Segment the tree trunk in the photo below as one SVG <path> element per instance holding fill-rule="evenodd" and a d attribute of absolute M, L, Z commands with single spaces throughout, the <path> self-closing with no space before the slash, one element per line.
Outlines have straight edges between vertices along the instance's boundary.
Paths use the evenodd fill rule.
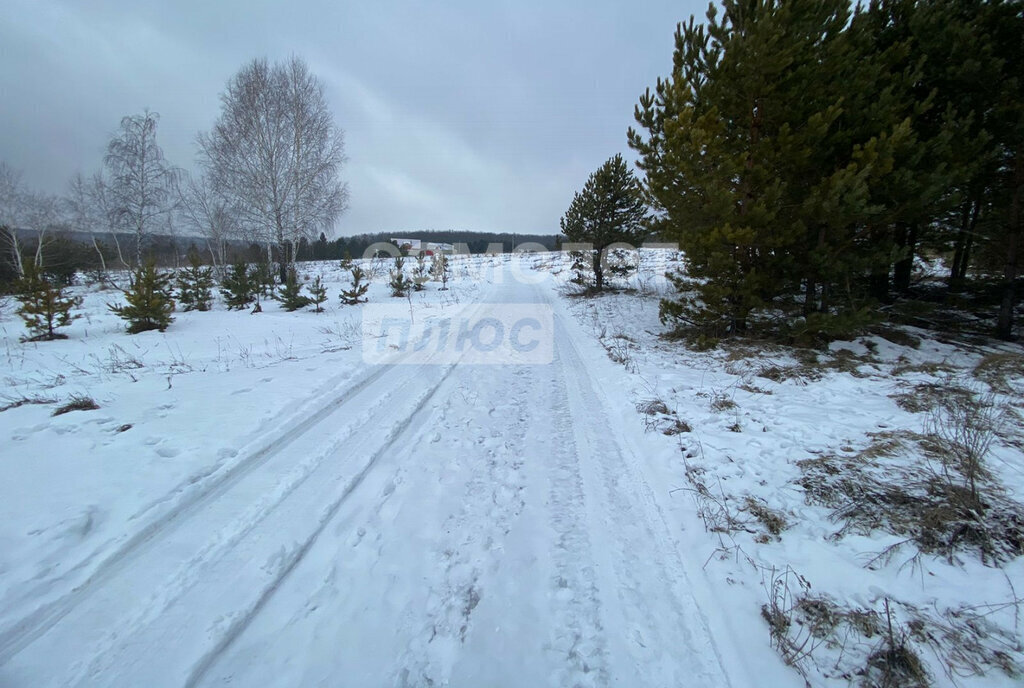
<path fill-rule="evenodd" d="M 967 266 L 969 262 L 969 256 L 970 248 L 981 205 L 980 201 L 975 199 L 970 201 L 963 206 L 960 226 L 954 246 L 954 253 L 948 282 L 949 290 L 954 293 L 962 290 Z"/>
<path fill-rule="evenodd" d="M 1021 196 L 1024 189 L 1024 150 L 1016 150 L 1014 159 L 1013 191 L 1008 220 L 1007 255 L 1004 271 L 1004 279 L 1002 299 L 997 322 L 997 334 L 1001 339 L 1008 340 L 1012 339 L 1014 309 L 1016 304 L 1016 282 L 1017 278 L 1021 235 Z"/>
<path fill-rule="evenodd" d="M 595 249 L 592 257 L 594 276 L 595 274 L 595 289 L 599 292 L 603 290 L 603 278 L 602 255 L 602 251 L 598 249 Z"/>
<path fill-rule="evenodd" d="M 896 291 L 903 294 L 907 293 L 910 288 L 913 264 L 916 251 L 916 246 L 918 235 L 918 223 L 913 223 L 908 226 L 903 224 L 898 231 L 898 241 L 900 245 L 906 252 L 905 256 L 894 265 L 893 284 Z"/>

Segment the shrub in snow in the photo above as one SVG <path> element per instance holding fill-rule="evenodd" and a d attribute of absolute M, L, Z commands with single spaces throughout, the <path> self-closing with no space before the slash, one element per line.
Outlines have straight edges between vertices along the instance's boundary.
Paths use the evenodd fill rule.
<path fill-rule="evenodd" d="M 189 253 L 189 267 L 182 269 L 177 275 L 178 301 L 184 311 L 196 310 L 201 311 L 206 311 L 210 310 L 212 299 L 212 289 L 214 281 L 212 268 L 203 266 L 197 253 L 193 251 Z"/>
<path fill-rule="evenodd" d="M 344 305 L 355 305 L 368 301 L 364 297 L 368 290 L 369 285 L 364 282 L 365 274 L 359 266 L 351 266 L 352 284 L 350 289 L 341 291 L 341 300 Z"/>
<path fill-rule="evenodd" d="M 233 264 L 221 283 L 221 293 L 229 310 L 236 309 L 240 310 L 246 307 L 256 299 L 257 286 L 254 281 L 253 274 L 246 263 L 242 261 L 238 261 Z"/>
<path fill-rule="evenodd" d="M 321 314 L 324 310 L 322 306 L 328 299 L 327 290 L 322 281 L 322 277 L 318 275 L 308 287 L 309 292 L 311 296 L 310 303 L 315 306 L 314 312 Z"/>
<path fill-rule="evenodd" d="M 437 253 L 434 257 L 431 269 L 433 279 L 442 283 L 440 290 L 448 290 L 447 284 L 450 277 L 450 266 L 447 255 L 443 253 Z"/>
<path fill-rule="evenodd" d="M 412 283 L 414 290 L 421 291 L 425 289 L 425 285 L 429 278 L 429 272 L 424 253 L 420 253 L 417 257 L 412 279 Z"/>
<path fill-rule="evenodd" d="M 302 286 L 299 282 L 294 268 L 291 267 L 287 270 L 285 283 L 281 288 L 279 296 L 283 308 L 290 312 L 306 307 L 311 304 L 311 299 L 302 293 Z"/>
<path fill-rule="evenodd" d="M 128 321 L 127 331 L 132 334 L 156 329 L 163 332 L 173 320 L 170 314 L 174 311 L 175 303 L 171 294 L 171 274 L 158 272 L 153 261 L 149 261 L 137 269 L 131 277 L 130 288 L 124 293 L 127 304 L 123 306 L 108 304 L 109 309 L 123 319 Z"/>
<path fill-rule="evenodd" d="M 66 326 L 78 316 L 70 313 L 71 309 L 80 304 L 80 299 L 65 295 L 63 287 L 46 279 L 35 264 L 29 261 L 25 264 L 23 277 L 20 283 L 17 297 L 21 304 L 17 312 L 24 321 L 31 334 L 25 340 L 32 341 L 62 339 L 67 336 L 56 332 L 55 328 Z"/>
<path fill-rule="evenodd" d="M 405 276 L 404 269 L 404 259 L 400 256 L 395 258 L 394 267 L 390 273 L 390 278 L 389 285 L 391 289 L 391 293 L 393 297 L 403 297 L 407 295 L 412 285 L 411 280 Z"/>

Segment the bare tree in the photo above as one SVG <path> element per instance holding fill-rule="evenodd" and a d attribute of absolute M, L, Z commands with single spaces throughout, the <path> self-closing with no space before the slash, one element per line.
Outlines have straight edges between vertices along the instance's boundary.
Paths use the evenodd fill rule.
<path fill-rule="evenodd" d="M 120 132 L 109 142 L 104 162 L 108 177 L 105 190 L 106 204 L 119 228 L 136 234 L 135 263 L 141 266 L 143 240 L 146 235 L 166 221 L 166 215 L 171 211 L 178 171 L 165 161 L 162 150 L 155 140 L 159 114 L 146 111 L 141 115 L 127 116 L 121 119 Z"/>
<path fill-rule="evenodd" d="M 300 238 L 315 239 L 321 231 L 329 232 L 337 218 L 347 206 L 347 187 L 337 177 L 344 162 L 343 133 L 334 123 L 319 80 L 311 74 L 303 60 L 294 56 L 284 64 L 269 65 L 265 59 L 257 59 L 245 66 L 230 80 L 221 96 L 222 113 L 211 131 L 199 135 L 200 160 L 217 190 L 232 200 L 241 213 L 240 222 L 256 231 L 264 241 L 276 243 L 282 250 L 281 276 L 287 275 L 287 266 L 294 262 L 295 246 Z"/>
<path fill-rule="evenodd" d="M 36 266 L 43 267 L 43 250 L 47 232 L 59 224 L 61 218 L 59 201 L 55 196 L 26 190 L 21 182 L 21 174 L 0 161 L 0 236 L 9 262 L 17 275 L 24 276 L 25 246 L 22 239 L 22 232 L 33 230 L 36 234 L 33 261 Z"/>
<path fill-rule="evenodd" d="M 107 229 L 107 221 L 101 208 L 98 203 L 98 195 L 95 187 L 98 178 L 88 179 L 78 172 L 71 179 L 68 186 L 68 191 L 63 201 L 63 206 L 65 217 L 73 230 L 80 233 L 88 233 L 99 260 L 102 275 L 106 276 L 107 268 L 105 256 L 97 240 L 97 231 L 101 229 Z"/>
<path fill-rule="evenodd" d="M 227 241 L 240 235 L 236 209 L 232 207 L 230 200 L 216 191 L 209 176 L 205 174 L 197 178 L 190 176 L 180 188 L 181 201 L 180 212 L 187 225 L 206 239 L 214 264 L 219 267 L 225 264 Z"/>
<path fill-rule="evenodd" d="M 0 239 L 3 243 L 3 250 L 16 274 L 23 275 L 22 250 L 17 229 L 23 222 L 23 212 L 25 197 L 25 192 L 21 182 L 21 173 L 13 169 L 4 162 L 0 162 Z"/>

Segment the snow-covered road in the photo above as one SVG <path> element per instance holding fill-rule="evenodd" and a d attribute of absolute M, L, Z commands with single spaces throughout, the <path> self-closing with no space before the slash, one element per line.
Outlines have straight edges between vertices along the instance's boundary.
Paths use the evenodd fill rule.
<path fill-rule="evenodd" d="M 369 365 L 318 401 L 318 412 L 289 425 L 124 541 L 79 583 L 0 628 L 0 686 L 392 686 L 743 686 L 752 683 L 734 642 L 722 623 L 700 567 L 705 556 L 681 551 L 673 519 L 663 504 L 671 497 L 644 460 L 649 442 L 621 382 L 625 374 L 567 314 L 550 286 L 506 280 L 481 293 L 482 309 L 529 302 L 553 308 L 554 362 L 544 365 Z"/>

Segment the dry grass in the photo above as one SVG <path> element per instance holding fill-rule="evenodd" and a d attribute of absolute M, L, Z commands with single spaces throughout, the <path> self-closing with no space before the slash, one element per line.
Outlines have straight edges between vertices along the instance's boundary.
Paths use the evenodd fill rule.
<path fill-rule="evenodd" d="M 870 688 L 925 687 L 932 685 L 932 678 L 921 657 L 927 652 L 936 660 L 937 667 L 956 685 L 958 678 L 981 677 L 992 671 L 997 671 L 1012 679 L 1021 677 L 1022 648 L 1014 632 L 999 626 L 988 617 L 994 609 L 961 608 L 930 611 L 883 597 L 868 607 L 849 606 L 821 593 L 811 594 L 811 584 L 790 567 L 765 570 L 766 601 L 760 613 L 768 625 L 772 644 L 788 664 L 794 667 L 806 678 L 813 666 L 826 678 L 839 679 Z M 1022 600 L 1016 599 L 994 607 L 1019 609 Z"/>
<path fill-rule="evenodd" d="M 95 410 L 100 408 L 92 398 L 84 395 L 76 395 L 71 397 L 70 401 L 54 410 L 52 416 L 59 416 L 74 411 L 78 411 Z"/>
<path fill-rule="evenodd" d="M 973 369 L 974 377 L 988 384 L 993 391 L 1004 394 L 1012 394 L 1014 390 L 1010 383 L 1013 380 L 1024 378 L 1024 355 L 1008 352 L 987 354 Z"/>
<path fill-rule="evenodd" d="M 951 381 L 937 383 L 921 383 L 916 385 L 909 391 L 896 393 L 890 396 L 901 408 L 911 413 L 921 413 L 930 412 L 946 403 L 949 399 L 969 400 L 971 396 L 971 391 Z"/>
<path fill-rule="evenodd" d="M 59 400 L 55 398 L 43 397 L 24 397 L 10 401 L 0 406 L 0 412 L 2 412 L 27 405 L 45 405 L 55 403 Z"/>
<path fill-rule="evenodd" d="M 762 499 L 747 495 L 744 505 L 743 510 L 752 515 L 765 530 L 757 539 L 761 542 L 766 542 L 771 539 L 779 540 L 782 532 L 790 525 L 781 511 L 772 508 Z M 771 537 L 761 537 L 766 535 Z"/>
<path fill-rule="evenodd" d="M 994 481 L 985 478 L 981 490 L 975 495 L 961 482 L 950 480 L 934 467 L 942 464 L 947 449 L 935 437 L 906 432 L 875 434 L 871 444 L 851 458 L 831 455 L 798 462 L 804 476 L 797 481 L 804 490 L 806 502 L 830 508 L 832 520 L 843 524 L 834 537 L 839 538 L 850 532 L 866 535 L 879 530 L 905 538 L 877 555 L 868 566 L 886 564 L 904 545 L 913 544 L 917 551 L 908 561 L 915 562 L 919 552 L 939 554 L 953 561 L 961 552 L 976 551 L 984 563 L 1002 564 L 1024 553 L 1024 507 L 1010 499 Z"/>

